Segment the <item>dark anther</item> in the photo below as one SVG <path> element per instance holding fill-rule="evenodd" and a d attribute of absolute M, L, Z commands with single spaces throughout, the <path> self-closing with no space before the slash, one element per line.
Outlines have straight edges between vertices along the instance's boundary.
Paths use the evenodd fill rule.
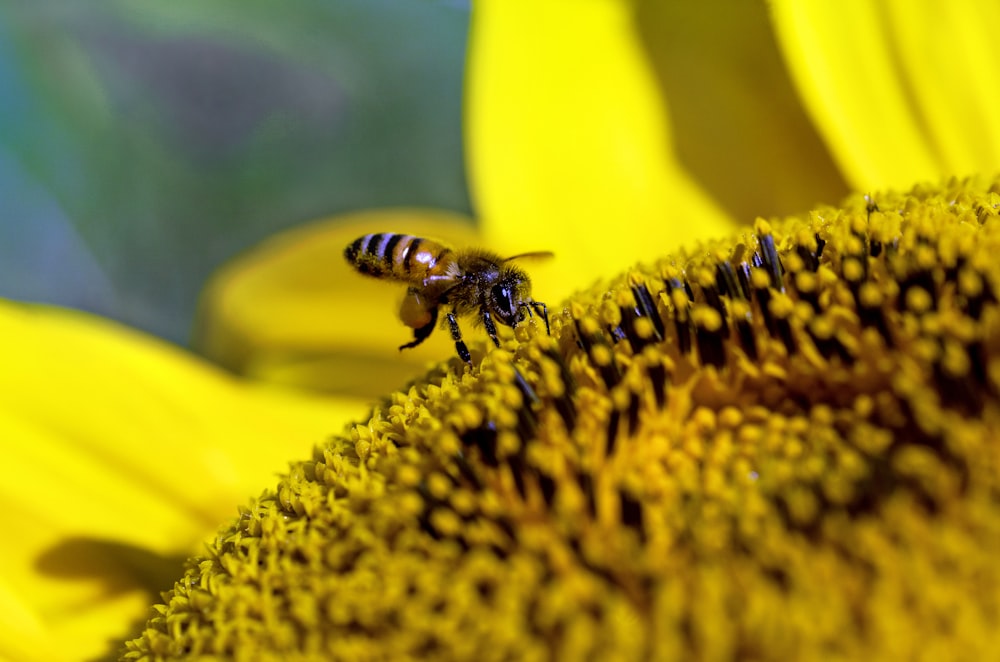
<path fill-rule="evenodd" d="M 591 474 L 579 471 L 576 475 L 577 481 L 583 493 L 587 503 L 587 507 L 588 511 L 592 517 L 596 517 L 597 510 L 596 505 L 596 499 L 593 478 Z"/>
<path fill-rule="evenodd" d="M 620 418 L 620 412 L 616 409 L 612 409 L 610 413 L 606 431 L 605 456 L 610 456 L 614 454 L 618 433 Z"/>
<path fill-rule="evenodd" d="M 775 317 L 770 310 L 771 292 L 766 288 L 757 288 L 756 295 L 761 311 L 764 322 L 769 334 L 773 337 L 781 340 L 785 346 L 789 354 L 795 354 L 797 347 L 792 332 L 789 320 Z"/>
<path fill-rule="evenodd" d="M 724 327 L 728 330 L 727 319 L 727 312 L 717 289 L 712 284 L 701 288 L 702 294 L 706 303 L 717 312 L 722 318 Z"/>
<path fill-rule="evenodd" d="M 484 484 L 480 477 L 468 460 L 468 459 L 462 451 L 458 451 L 453 457 L 461 475 L 469 485 L 478 491 L 483 490 Z M 494 464 L 490 465 L 483 457 L 483 463 L 492 466 L 496 466 L 494 456 Z"/>
<path fill-rule="evenodd" d="M 561 396 L 553 399 L 556 409 L 563 421 L 567 431 L 571 431 L 575 428 L 576 418 L 576 411 L 575 406 L 572 400 L 569 396 L 570 391 L 568 391 Z"/>
<path fill-rule="evenodd" d="M 736 327 L 740 340 L 741 345 L 747 357 L 752 360 L 757 360 L 759 356 L 754 332 L 748 314 L 747 318 L 740 319 L 736 321 Z"/>
<path fill-rule="evenodd" d="M 425 483 L 422 482 L 417 489 L 424 505 L 423 509 L 418 519 L 422 529 L 435 540 L 441 540 L 443 536 L 431 523 L 430 518 L 430 514 L 433 509 L 440 506 L 442 502 L 434 497 Z"/>
<path fill-rule="evenodd" d="M 814 312 L 818 314 L 822 313 L 823 309 L 820 299 L 820 292 L 819 288 L 809 291 L 801 290 L 795 287 L 795 279 L 793 279 L 793 287 L 800 300 L 810 304 Z"/>
<path fill-rule="evenodd" d="M 428 509 L 419 516 L 418 519 L 421 529 L 432 538 L 435 540 L 441 540 L 443 536 L 434 528 L 430 521 L 430 510 Z"/>
<path fill-rule="evenodd" d="M 635 353 L 639 353 L 644 347 L 655 342 L 661 342 L 664 338 L 664 325 L 649 291 L 644 283 L 631 288 L 635 305 L 631 307 L 619 306 L 622 323 L 613 333 L 623 332 Z M 654 335 L 647 338 L 642 337 L 636 330 L 635 321 L 641 318 L 647 318 L 653 325 Z"/>
<path fill-rule="evenodd" d="M 773 235 L 768 234 L 759 237 L 759 248 L 761 255 L 763 266 L 767 269 L 771 282 L 771 286 L 778 291 L 784 291 L 784 287 L 782 278 L 783 274 L 783 268 L 775 246 Z"/>
<path fill-rule="evenodd" d="M 561 354 L 550 348 L 545 354 L 559 366 L 560 372 L 560 379 L 563 385 L 563 395 L 554 399 L 556 408 L 566 427 L 567 431 L 571 431 L 575 428 L 577 412 L 572 396 L 577 390 L 575 380 L 569 370 Z"/>
<path fill-rule="evenodd" d="M 636 530 L 640 535 L 644 535 L 643 516 L 643 508 L 641 502 L 636 499 L 623 489 L 619 489 L 618 493 L 620 502 L 621 521 L 625 525 Z"/>
<path fill-rule="evenodd" d="M 751 297 L 752 288 L 751 283 L 751 266 L 746 262 L 739 262 L 736 267 L 736 273 L 744 296 L 748 301 Z"/>
<path fill-rule="evenodd" d="M 985 300 L 983 296 L 969 296 L 965 298 L 964 312 L 972 319 L 978 321 L 981 316 Z"/>
<path fill-rule="evenodd" d="M 726 363 L 725 346 L 725 342 L 728 335 L 728 328 L 724 325 L 718 330 L 713 331 L 701 326 L 696 326 L 695 333 L 699 356 L 703 365 L 713 365 L 717 367 L 722 367 Z"/>
<path fill-rule="evenodd" d="M 535 438 L 538 424 L 535 408 L 540 401 L 538 395 L 525 379 L 521 372 L 515 368 L 515 379 L 514 383 L 523 398 L 522 406 L 518 410 L 518 431 L 521 438 L 525 441 Z"/>
<path fill-rule="evenodd" d="M 641 401 L 639 395 L 633 392 L 630 395 L 627 413 L 628 419 L 628 429 L 630 435 L 634 435 L 638 428 L 639 416 Z"/>
<path fill-rule="evenodd" d="M 653 363 L 648 368 L 648 372 L 651 384 L 658 408 L 662 409 L 665 405 L 666 399 L 667 371 L 662 363 Z"/>
<path fill-rule="evenodd" d="M 743 289 L 745 285 L 748 288 L 749 283 L 742 283 L 738 277 L 737 273 L 732 264 L 728 261 L 721 261 L 716 266 L 716 286 L 721 293 L 733 299 L 749 299 L 749 289 Z"/>
<path fill-rule="evenodd" d="M 885 312 L 881 306 L 869 306 L 863 305 L 859 302 L 857 307 L 859 319 L 863 326 L 869 328 L 875 328 L 885 341 L 888 347 L 894 347 L 895 345 L 893 336 L 890 330 L 888 321 Z M 860 298 L 855 294 L 856 300 Z"/>
<path fill-rule="evenodd" d="M 679 317 L 675 317 L 675 324 L 678 341 L 678 349 L 681 354 L 686 355 L 690 355 L 692 348 L 692 326 L 690 322 L 686 320 L 682 321 Z"/>
<path fill-rule="evenodd" d="M 979 276 L 982 283 L 982 289 L 978 296 L 970 296 L 966 298 L 965 310 L 970 317 L 975 320 L 979 320 L 983 309 L 984 305 L 998 303 L 998 299 L 990 280 L 984 276 L 980 271 Z"/>
<path fill-rule="evenodd" d="M 934 381 L 942 404 L 961 413 L 965 416 L 980 416 L 985 406 L 985 392 L 976 382 L 976 377 L 970 368 L 969 373 L 964 375 L 955 375 L 948 372 L 940 361 L 935 361 L 933 368 Z M 973 357 L 969 356 L 970 365 Z"/>
<path fill-rule="evenodd" d="M 607 344 L 607 342 L 601 334 L 597 334 L 593 337 L 585 335 L 580 327 L 579 320 L 575 320 L 575 326 L 578 338 L 585 352 L 592 362 L 596 364 L 593 358 L 593 350 L 596 345 Z M 621 376 L 617 365 L 612 357 L 611 363 L 604 365 L 597 365 L 606 387 L 609 389 L 620 381 Z"/>
<path fill-rule="evenodd" d="M 536 406 L 540 401 L 538 395 L 526 380 L 521 372 L 515 368 L 514 372 L 515 376 L 515 384 L 519 391 L 522 395 L 526 404 L 530 406 Z"/>
<path fill-rule="evenodd" d="M 777 320 L 777 325 L 778 335 L 785 347 L 789 355 L 796 353 L 797 349 L 797 344 L 795 341 L 789 321 L 783 318 Z"/>
<path fill-rule="evenodd" d="M 637 306 L 637 311 L 651 320 L 654 326 L 657 341 L 662 341 L 665 336 L 665 331 L 663 321 L 657 310 L 656 305 L 648 289 L 644 283 L 631 287 Z"/>
<path fill-rule="evenodd" d="M 776 337 L 777 333 L 776 320 L 770 310 L 771 293 L 768 289 L 763 287 L 755 289 L 755 297 L 758 303 L 765 326 L 768 332 L 772 337 Z"/>
<path fill-rule="evenodd" d="M 810 329 L 809 334 L 816 348 L 825 359 L 829 360 L 837 355 L 844 363 L 849 364 L 853 362 L 853 358 L 847 349 L 835 335 L 824 338 L 818 336 Z"/>
<path fill-rule="evenodd" d="M 678 339 L 678 350 L 683 355 L 689 355 L 692 348 L 692 329 L 687 309 L 684 311 L 675 310 L 673 315 Z M 671 291 L 682 289 L 686 291 L 689 301 L 693 301 L 693 295 L 688 285 L 676 278 L 671 278 L 664 282 Z"/>
<path fill-rule="evenodd" d="M 970 361 L 970 367 L 972 374 L 976 381 L 982 385 L 988 385 L 992 392 L 993 388 L 987 377 L 987 353 L 983 342 L 980 340 L 967 345 L 967 350 Z"/>
<path fill-rule="evenodd" d="M 555 480 L 551 477 L 543 473 L 539 472 L 538 475 L 539 486 L 543 497 L 547 506 L 552 507 L 557 485 Z"/>
<path fill-rule="evenodd" d="M 815 255 L 817 261 L 821 258 L 826 244 L 826 242 L 818 233 L 814 235 L 815 237 L 817 247 Z"/>
<path fill-rule="evenodd" d="M 796 253 L 800 258 L 807 269 L 812 272 L 817 271 L 819 264 L 819 259 L 818 250 L 815 254 L 809 247 L 802 245 L 797 245 L 795 249 Z"/>
<path fill-rule="evenodd" d="M 514 480 L 515 486 L 521 498 L 525 499 L 527 494 L 524 476 L 528 469 L 527 463 L 524 457 L 524 444 L 521 451 L 516 454 L 509 456 L 506 460 L 511 470 L 512 477 Z"/>
<path fill-rule="evenodd" d="M 491 467 L 497 467 L 499 463 L 497 455 L 497 433 L 494 425 L 490 423 L 486 426 L 468 430 L 461 434 L 460 438 L 464 446 L 478 449 L 483 463 Z"/>
<path fill-rule="evenodd" d="M 654 342 L 655 338 L 644 338 L 639 335 L 635 328 L 635 321 L 641 316 L 638 307 L 631 308 L 619 307 L 620 312 L 622 319 L 622 324 L 615 329 L 622 332 L 632 348 L 633 352 L 638 353 L 646 346 Z"/>
<path fill-rule="evenodd" d="M 507 536 L 511 540 L 515 540 L 516 532 L 514 527 L 510 520 L 506 517 L 502 515 L 493 520 L 497 525 Z M 504 552 L 503 556 L 506 556 L 506 552 Z"/>

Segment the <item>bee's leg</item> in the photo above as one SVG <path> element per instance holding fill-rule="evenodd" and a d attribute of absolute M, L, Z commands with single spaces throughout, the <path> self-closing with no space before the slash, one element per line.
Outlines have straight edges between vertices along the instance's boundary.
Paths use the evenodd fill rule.
<path fill-rule="evenodd" d="M 438 311 L 436 307 L 429 311 L 430 317 L 430 321 L 424 325 L 414 329 L 414 340 L 399 347 L 400 350 L 415 347 L 419 345 L 430 335 L 434 328 L 437 318 Z"/>
<path fill-rule="evenodd" d="M 551 335 L 548 313 L 546 304 L 539 302 L 531 301 L 528 309 L 530 313 L 532 308 L 541 315 L 545 323 L 547 335 Z"/>
<path fill-rule="evenodd" d="M 496 326 L 489 312 L 484 307 L 481 311 L 482 320 L 485 328 L 490 338 L 494 343 L 497 348 L 501 347 L 498 339 Z"/>
<path fill-rule="evenodd" d="M 456 318 L 453 312 L 448 312 L 446 318 L 452 338 L 455 342 L 457 352 L 462 360 L 466 363 L 472 365 L 471 356 L 465 343 L 462 338 L 460 329 Z"/>

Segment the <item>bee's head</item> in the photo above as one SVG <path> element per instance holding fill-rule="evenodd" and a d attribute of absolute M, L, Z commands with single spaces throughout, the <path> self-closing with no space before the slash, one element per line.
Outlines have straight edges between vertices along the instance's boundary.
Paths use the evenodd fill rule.
<path fill-rule="evenodd" d="M 514 327 L 524 318 L 526 303 L 530 298 L 530 281 L 526 273 L 517 267 L 509 265 L 503 265 L 496 281 L 490 288 L 488 302 L 491 314 L 501 323 L 507 326 Z"/>

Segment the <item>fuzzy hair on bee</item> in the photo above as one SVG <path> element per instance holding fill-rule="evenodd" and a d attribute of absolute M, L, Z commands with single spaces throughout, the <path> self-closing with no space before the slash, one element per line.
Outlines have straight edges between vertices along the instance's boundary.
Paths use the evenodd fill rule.
<path fill-rule="evenodd" d="M 361 274 L 384 280 L 405 283 L 408 287 L 398 315 L 404 324 L 413 329 L 414 340 L 401 346 L 400 350 L 418 346 L 431 334 L 437 322 L 440 308 L 445 310 L 443 326 L 448 327 L 459 357 L 471 365 L 471 356 L 464 341 L 457 321 L 458 317 L 474 316 L 475 325 L 484 327 L 493 342 L 498 348 L 497 323 L 513 328 L 536 313 L 545 321 L 546 333 L 550 333 L 547 306 L 531 298 L 531 282 L 527 273 L 511 261 L 527 257 L 551 257 L 549 252 L 527 253 L 505 258 L 491 251 L 475 248 L 456 251 L 434 240 L 398 233 L 375 233 L 361 236 L 345 248 L 344 254 L 348 263 Z"/>

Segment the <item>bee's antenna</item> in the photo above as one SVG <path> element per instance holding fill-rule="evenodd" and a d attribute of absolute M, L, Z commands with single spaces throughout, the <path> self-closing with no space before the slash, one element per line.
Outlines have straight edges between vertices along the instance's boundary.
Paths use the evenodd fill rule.
<path fill-rule="evenodd" d="M 503 259 L 503 262 L 507 262 L 519 259 L 528 258 L 550 258 L 554 257 L 554 253 L 551 251 L 534 251 L 532 252 L 520 253 Z"/>

